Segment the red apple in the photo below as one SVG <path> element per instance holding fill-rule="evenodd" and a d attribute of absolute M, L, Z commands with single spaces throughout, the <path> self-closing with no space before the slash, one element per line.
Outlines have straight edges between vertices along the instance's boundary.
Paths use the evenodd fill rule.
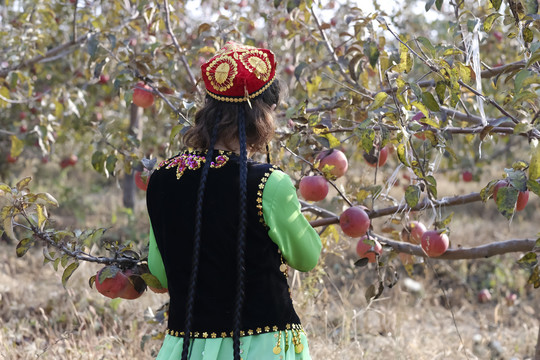
<path fill-rule="evenodd" d="M 287 74 L 292 76 L 293 75 L 295 70 L 295 66 L 291 64 L 290 64 L 286 66 L 284 70 Z"/>
<path fill-rule="evenodd" d="M 429 230 L 424 233 L 422 237 L 421 244 L 423 249 L 429 257 L 437 257 L 443 254 L 448 249 L 449 245 L 449 241 L 448 237 L 444 232 L 442 234 L 435 230 Z"/>
<path fill-rule="evenodd" d="M 493 34 L 493 35 L 499 43 L 500 42 L 503 40 L 503 35 L 502 33 L 498 31 L 494 31 Z"/>
<path fill-rule="evenodd" d="M 408 224 L 407 229 L 409 231 L 410 235 L 410 242 L 414 244 L 420 244 L 422 240 L 423 235 L 427 230 L 424 224 L 418 221 L 413 221 Z"/>
<path fill-rule="evenodd" d="M 488 289 L 483 289 L 479 291 L 477 297 L 479 302 L 482 303 L 486 303 L 490 301 L 491 299 L 491 294 Z"/>
<path fill-rule="evenodd" d="M 377 167 L 377 158 L 374 156 L 375 148 L 369 153 L 364 153 L 364 159 L 366 160 L 367 164 L 373 167 Z M 378 160 L 378 166 L 380 167 L 384 165 L 386 163 L 388 155 L 388 150 L 385 146 L 380 150 Z"/>
<path fill-rule="evenodd" d="M 44 156 L 41 158 L 41 162 L 44 164 L 47 164 L 49 160 L 50 159 L 46 156 Z"/>
<path fill-rule="evenodd" d="M 327 180 L 323 176 L 317 175 L 315 176 L 304 176 L 300 181 L 299 188 L 301 195 L 305 200 L 310 201 L 320 201 L 324 199 L 327 195 L 329 189 Z"/>
<path fill-rule="evenodd" d="M 527 190 L 523 192 L 521 191 L 519 192 L 518 197 L 516 204 L 516 211 L 521 211 L 526 207 L 529 197 L 529 190 Z"/>
<path fill-rule="evenodd" d="M 152 106 L 154 102 L 154 96 L 152 93 L 152 88 L 142 82 L 139 82 L 134 89 L 133 94 L 133 103 L 139 107 L 146 108 Z"/>
<path fill-rule="evenodd" d="M 462 174 L 462 178 L 464 182 L 469 182 L 473 180 L 473 174 L 469 171 L 464 171 Z"/>
<path fill-rule="evenodd" d="M 23 120 L 24 119 L 26 118 L 26 112 L 20 112 L 19 115 L 19 119 Z"/>
<path fill-rule="evenodd" d="M 330 171 L 329 169 L 330 174 L 338 178 L 344 175 L 348 168 L 348 163 L 347 158 L 344 153 L 339 150 L 335 149 L 329 149 L 331 150 L 324 151 L 318 154 L 316 160 L 319 160 L 319 164 L 318 169 L 322 171 L 326 165 L 334 167 Z"/>
<path fill-rule="evenodd" d="M 136 186 L 141 190 L 146 191 L 148 186 L 148 180 L 149 180 L 148 176 L 144 176 L 146 177 L 143 179 L 141 171 L 135 171 L 134 175 L 135 181 Z"/>
<path fill-rule="evenodd" d="M 112 266 L 107 266 L 98 271 L 96 275 L 95 282 L 96 288 L 99 292 L 105 296 L 113 299 L 119 297 L 129 283 L 129 279 L 119 268 Z"/>
<path fill-rule="evenodd" d="M 377 240 L 373 239 L 374 244 L 373 245 L 365 240 L 369 239 L 367 236 L 363 236 L 357 241 L 356 251 L 357 255 L 361 258 L 368 258 L 369 263 L 376 263 L 376 254 L 381 255 L 382 253 L 382 246 Z"/>
<path fill-rule="evenodd" d="M 139 298 L 143 294 L 146 287 L 143 279 L 138 275 L 134 275 L 131 270 L 125 270 L 124 275 L 129 279 L 125 287 L 119 292 L 118 297 L 125 299 L 131 300 Z"/>
<path fill-rule="evenodd" d="M 18 158 L 16 157 L 14 157 L 10 154 L 8 154 L 6 159 L 8 163 L 14 163 L 16 162 Z"/>
<path fill-rule="evenodd" d="M 344 211 L 341 215 L 339 219 L 340 223 L 340 227 L 345 234 L 351 237 L 357 237 L 365 235 L 368 230 L 370 226 L 370 220 L 368 215 L 366 211 L 361 208 L 357 206 L 353 206 Z"/>
<path fill-rule="evenodd" d="M 101 84 L 107 84 L 110 79 L 109 75 L 103 74 L 102 75 L 101 74 L 98 82 Z"/>

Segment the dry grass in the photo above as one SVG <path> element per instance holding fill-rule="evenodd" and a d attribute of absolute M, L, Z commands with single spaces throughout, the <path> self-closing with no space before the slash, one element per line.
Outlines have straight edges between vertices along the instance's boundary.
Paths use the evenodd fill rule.
<path fill-rule="evenodd" d="M 298 310 L 308 334 L 312 356 L 314 360 L 354 359 L 531 359 L 537 339 L 540 292 L 525 286 L 526 275 L 515 263 L 519 253 L 485 260 L 448 262 L 430 261 L 431 266 L 419 267 L 414 279 L 422 286 L 422 291 L 416 292 L 405 286 L 408 276 L 396 259 L 391 260 L 401 278 L 395 287 L 385 289 L 382 298 L 368 305 L 364 296 L 365 289 L 377 279 L 374 267 L 356 268 L 352 265 L 355 259 L 352 241 L 343 238 L 339 243 L 344 250 L 343 257 L 326 255 L 324 272 L 297 276 L 293 290 Z M 143 336 L 159 333 L 166 326 L 146 321 L 147 311 L 154 311 L 167 300 L 167 296 L 148 292 L 136 301 L 111 301 L 88 287 L 87 280 L 99 267 L 93 264 L 83 264 L 64 290 L 59 275 L 50 265 L 42 265 L 42 255 L 36 249 L 20 260 L 15 257 L 15 245 L 0 242 L 0 359 L 152 359 L 159 348 L 160 340 L 148 340 L 142 348 Z M 495 211 L 493 204 L 476 204 L 457 209 L 452 225 L 452 243 L 467 246 L 512 238 L 535 237 L 538 230 L 535 220 L 539 205 L 538 197 L 531 196 L 531 201 L 526 210 L 515 218 L 511 225 Z M 97 208 L 88 209 L 85 226 L 102 226 L 121 211 L 110 196 L 97 195 L 108 201 Z M 486 182 L 465 185 L 439 184 L 440 189 L 449 189 L 448 194 L 457 194 L 477 190 Z M 476 302 L 476 291 L 487 286 L 493 290 L 493 300 L 485 305 Z M 506 304 L 504 297 L 507 291 L 518 292 L 518 302 L 511 307 Z M 59 225 L 76 224 L 81 220 L 64 216 L 68 211 L 58 218 Z M 136 208 L 140 218 L 145 219 L 143 199 Z M 140 221 L 136 230 L 144 238 L 145 224 Z M 122 220 L 117 220 L 116 229 L 122 234 Z M 451 305 L 452 313 L 447 306 L 445 298 Z"/>

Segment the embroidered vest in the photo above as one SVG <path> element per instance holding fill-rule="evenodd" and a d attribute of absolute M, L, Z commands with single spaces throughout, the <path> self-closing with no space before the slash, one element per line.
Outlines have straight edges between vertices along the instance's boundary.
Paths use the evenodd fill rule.
<path fill-rule="evenodd" d="M 222 151 L 215 155 L 208 174 L 204 199 L 199 270 L 194 307 L 192 337 L 232 337 L 237 273 L 236 268 L 237 259 L 236 245 L 239 204 L 239 158 L 235 154 Z M 186 151 L 161 163 L 150 179 L 147 194 L 147 205 L 157 244 L 163 260 L 168 281 L 170 298 L 168 333 L 180 337 L 184 328 L 186 305 L 189 280 L 192 267 L 192 256 L 195 221 L 195 211 L 201 170 L 204 163 L 205 153 Z M 266 181 L 275 167 L 271 165 L 248 161 L 246 249 L 245 258 L 245 294 L 241 324 L 241 336 L 288 329 L 300 329 L 300 321 L 293 307 L 286 276 L 287 270 L 276 244 L 269 238 L 262 211 L 262 195 Z"/>

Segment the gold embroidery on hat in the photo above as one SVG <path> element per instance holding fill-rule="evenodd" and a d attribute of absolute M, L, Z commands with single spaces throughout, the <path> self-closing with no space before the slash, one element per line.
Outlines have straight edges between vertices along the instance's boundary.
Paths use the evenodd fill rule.
<path fill-rule="evenodd" d="M 210 81 L 213 87 L 218 91 L 223 92 L 227 90 L 233 86 L 233 82 L 238 72 L 236 61 L 231 57 L 227 55 L 221 55 L 223 56 L 216 57 L 208 66 L 206 70 L 206 75 Z"/>
<path fill-rule="evenodd" d="M 246 69 L 251 72 L 260 80 L 266 82 L 270 76 L 271 72 L 271 65 L 268 56 L 265 52 L 255 49 L 247 51 L 241 54 L 240 60 Z"/>

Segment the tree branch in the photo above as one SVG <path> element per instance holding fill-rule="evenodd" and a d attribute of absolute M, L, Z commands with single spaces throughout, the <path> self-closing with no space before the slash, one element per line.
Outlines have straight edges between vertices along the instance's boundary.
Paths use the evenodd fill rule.
<path fill-rule="evenodd" d="M 165 19 L 167 31 L 171 38 L 175 47 L 180 55 L 180 59 L 186 70 L 189 78 L 190 82 L 199 94 L 199 90 L 197 87 L 197 82 L 190 68 L 186 57 L 184 52 L 181 48 L 173 32 L 171 27 L 170 16 L 169 4 L 168 0 L 164 0 L 165 15 Z"/>
<path fill-rule="evenodd" d="M 71 41 L 58 46 L 46 52 L 45 54 L 36 56 L 33 58 L 22 62 L 14 66 L 5 69 L 0 71 L 0 77 L 6 77 L 10 72 L 29 67 L 37 63 L 49 58 L 53 57 L 67 49 L 79 45 L 83 43 L 87 40 L 90 32 Z"/>

